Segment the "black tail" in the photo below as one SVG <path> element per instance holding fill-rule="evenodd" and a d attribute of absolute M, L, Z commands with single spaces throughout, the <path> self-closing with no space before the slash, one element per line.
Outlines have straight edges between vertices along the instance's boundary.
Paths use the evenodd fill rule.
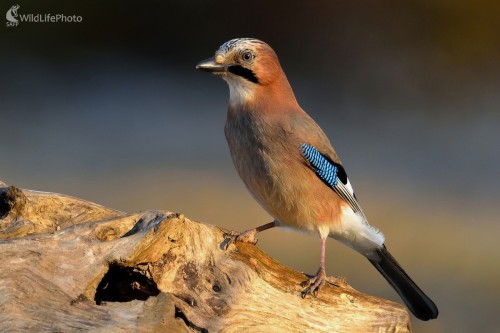
<path fill-rule="evenodd" d="M 418 318 L 425 321 L 437 318 L 438 314 L 438 309 L 432 300 L 415 284 L 385 247 L 379 250 L 377 250 L 378 258 L 369 258 L 370 261 L 398 293 L 411 312 Z"/>

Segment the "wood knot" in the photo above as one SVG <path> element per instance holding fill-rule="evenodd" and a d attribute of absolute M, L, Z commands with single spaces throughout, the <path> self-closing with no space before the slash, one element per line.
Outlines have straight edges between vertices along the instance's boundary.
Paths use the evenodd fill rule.
<path fill-rule="evenodd" d="M 101 305 L 104 302 L 129 302 L 135 300 L 145 301 L 151 296 L 157 296 L 160 292 L 155 281 L 150 277 L 147 271 L 144 271 L 140 266 L 124 266 L 115 262 L 109 265 L 108 271 L 99 283 L 97 287 L 94 299 L 97 305 Z"/>
<path fill-rule="evenodd" d="M 12 214 L 16 215 L 20 213 L 24 207 L 26 203 L 27 199 L 23 192 L 18 188 L 14 186 L 8 186 L 10 187 L 0 189 L 0 219 L 4 219 L 7 215 Z"/>

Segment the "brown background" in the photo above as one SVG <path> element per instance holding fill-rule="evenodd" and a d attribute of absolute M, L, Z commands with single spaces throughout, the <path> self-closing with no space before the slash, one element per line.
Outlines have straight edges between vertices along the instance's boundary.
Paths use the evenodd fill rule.
<path fill-rule="evenodd" d="M 195 70 L 195 63 L 212 55 L 220 44 L 233 37 L 255 37 L 266 41 L 275 48 L 301 105 L 315 118 L 332 140 L 345 165 L 369 220 L 386 234 L 388 248 L 440 307 L 440 319 L 425 324 L 414 320 L 415 332 L 491 332 L 497 328 L 500 272 L 498 204 L 500 197 L 499 109 L 500 101 L 500 34 L 499 5 L 491 1 L 419 1 L 305 1 L 293 4 L 285 1 L 181 1 L 169 2 L 93 1 L 80 3 L 20 1 L 19 14 L 45 13 L 83 16 L 83 23 L 21 23 L 15 28 L 0 27 L 0 179 L 20 187 L 70 194 L 126 211 L 166 209 L 183 212 L 191 218 L 240 230 L 270 221 L 268 217 L 249 196 L 233 170 L 223 134 L 228 89 L 223 81 Z M 327 246 L 327 273 L 343 276 L 358 290 L 400 301 L 398 297 L 365 259 L 331 240 Z M 319 241 L 315 237 L 272 229 L 260 236 L 259 247 L 293 268 L 313 274 L 319 262 Z M 16 3 L 2 1 L 2 14 Z"/>

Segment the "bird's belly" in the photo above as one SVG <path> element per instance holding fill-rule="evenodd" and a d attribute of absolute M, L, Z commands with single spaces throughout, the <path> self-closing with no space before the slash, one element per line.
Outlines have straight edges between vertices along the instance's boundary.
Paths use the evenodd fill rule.
<path fill-rule="evenodd" d="M 266 211 L 280 223 L 302 230 L 315 232 L 321 229 L 328 229 L 338 223 L 339 217 L 338 201 L 333 198 L 336 194 L 318 179 L 316 175 L 305 165 L 295 160 L 301 156 L 293 156 L 290 152 L 281 154 L 275 152 L 271 155 L 260 149 L 247 148 L 243 154 L 240 149 L 236 152 L 232 152 L 233 161 L 240 176 L 253 196 Z"/>

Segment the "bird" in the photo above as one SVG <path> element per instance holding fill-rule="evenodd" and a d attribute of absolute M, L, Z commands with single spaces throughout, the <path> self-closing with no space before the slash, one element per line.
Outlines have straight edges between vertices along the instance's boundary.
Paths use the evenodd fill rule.
<path fill-rule="evenodd" d="M 316 296 L 326 282 L 325 263 L 326 238 L 332 238 L 348 246 L 368 259 L 400 296 L 410 311 L 418 318 L 424 321 L 437 318 L 438 310 L 435 304 L 413 281 L 387 249 L 383 233 L 369 224 L 356 196 L 342 163 L 323 130 L 299 105 L 275 52 L 266 42 L 253 38 L 236 38 L 223 43 L 216 51 L 214 56 L 198 63 L 196 69 L 217 75 L 227 82 L 230 91 L 227 115 L 224 131 L 233 163 L 240 177 L 253 197 L 267 213 L 273 217 L 273 221 L 241 233 L 233 233 L 229 235 L 231 242 L 248 242 L 256 244 L 256 233 L 275 227 L 286 227 L 318 235 L 321 242 L 320 266 L 316 274 L 301 284 L 303 298 L 310 294 Z"/>

